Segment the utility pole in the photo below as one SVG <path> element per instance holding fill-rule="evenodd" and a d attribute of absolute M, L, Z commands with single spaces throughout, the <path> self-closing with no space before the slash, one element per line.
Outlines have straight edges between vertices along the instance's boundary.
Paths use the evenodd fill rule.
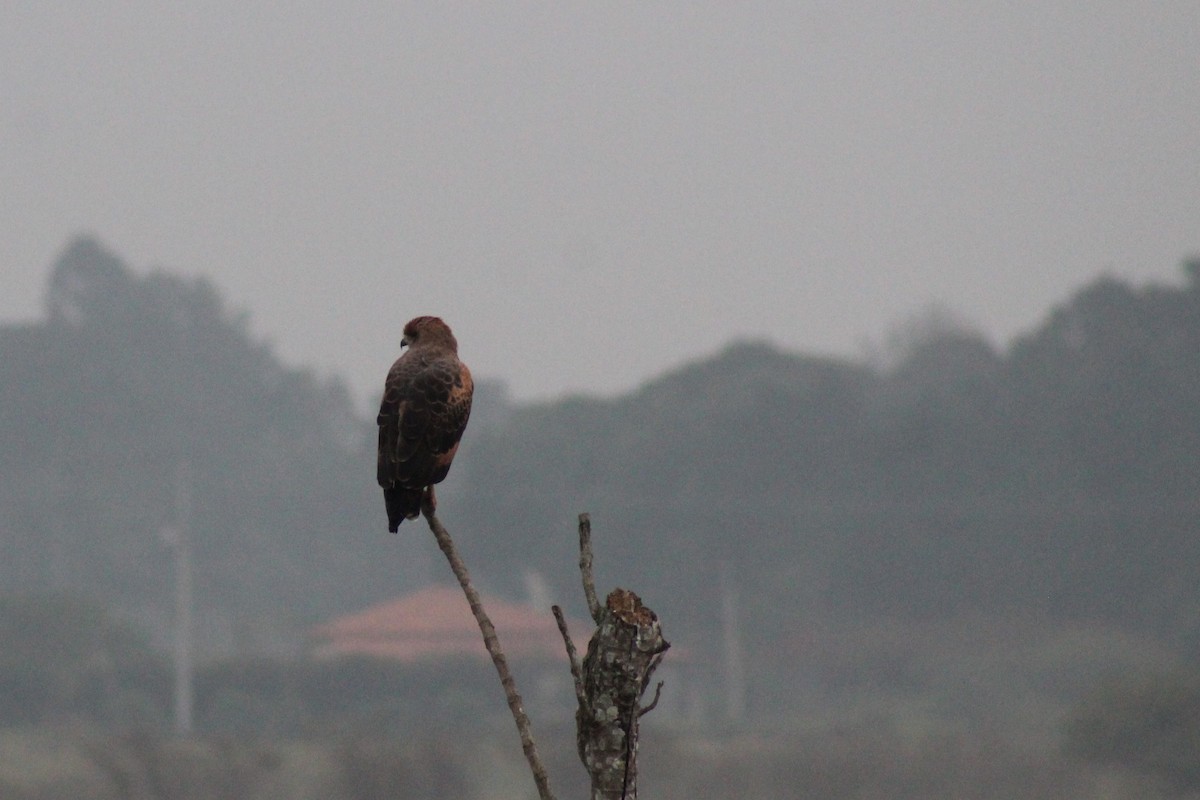
<path fill-rule="evenodd" d="M 193 686 L 192 621 L 193 591 L 192 557 L 189 532 L 191 495 L 191 465 L 185 461 L 177 467 L 174 503 L 174 524 L 162 530 L 163 539 L 174 549 L 174 582 L 175 608 L 173 654 L 174 670 L 174 726 L 176 734 L 183 737 L 191 736 L 194 698 Z"/>
<path fill-rule="evenodd" d="M 742 721 L 745 711 L 746 677 L 744 653 L 741 639 L 738 588 L 734 579 L 730 562 L 722 561 L 719 566 L 719 578 L 718 583 L 721 596 L 721 624 L 724 649 L 725 683 L 725 707 L 727 719 L 735 723 Z"/>

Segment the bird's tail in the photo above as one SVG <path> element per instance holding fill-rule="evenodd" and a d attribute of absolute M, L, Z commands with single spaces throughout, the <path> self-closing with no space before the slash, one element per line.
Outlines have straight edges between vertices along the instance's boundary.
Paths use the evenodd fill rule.
<path fill-rule="evenodd" d="M 419 516 L 421 510 L 423 491 L 419 489 L 414 489 L 396 487 L 384 489 L 385 505 L 388 518 L 389 531 L 395 533 L 404 519 L 414 519 Z"/>

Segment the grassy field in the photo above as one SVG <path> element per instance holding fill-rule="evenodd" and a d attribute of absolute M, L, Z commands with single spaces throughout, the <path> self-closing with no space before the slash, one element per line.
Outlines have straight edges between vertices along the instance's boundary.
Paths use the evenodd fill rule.
<path fill-rule="evenodd" d="M 794 674 L 820 678 L 807 686 L 776 680 L 775 716 L 765 713 L 763 694 L 746 722 L 720 727 L 686 712 L 656 711 L 642 727 L 641 796 L 663 800 L 800 798 L 826 800 L 1177 800 L 1188 795 L 1151 775 L 1175 777 L 1177 786 L 1198 784 L 1193 734 L 1200 726 L 1200 681 L 1173 652 L 1125 630 L 992 617 L 926 624 L 895 621 L 825 629 L 803 638 L 803 649 L 779 652 Z M 359 699 L 368 705 L 411 702 L 414 690 L 427 701 L 381 727 L 368 722 L 269 735 L 270 727 L 236 727 L 185 740 L 148 730 L 117 732 L 78 722 L 0 729 L 0 800 L 396 800 L 400 798 L 492 800 L 535 797 L 511 721 L 504 715 L 491 675 L 484 690 L 498 713 L 452 714 L 454 690 L 467 675 L 441 673 L 424 683 L 407 673 L 404 695 L 391 682 Z M 569 715 L 531 706 L 540 745 L 559 798 L 587 796 Z M 1090 731 L 1091 762 L 1075 755 L 1067 734 L 1083 712 Z M 1105 763 L 1139 764 L 1144 774 L 1107 767 Z M 269 705 L 249 703 L 243 713 L 260 715 Z M 566 695 L 552 706 L 562 712 L 572 702 Z M 287 679 L 286 670 L 257 684 Z M 686 694 L 682 680 L 667 689 Z"/>
<path fill-rule="evenodd" d="M 0 737 L 0 795 L 7 800 L 387 800 L 402 798 L 489 800 L 535 797 L 514 737 L 502 731 L 484 738 L 382 740 L 349 738 L 330 742 L 262 742 L 227 739 L 176 740 L 63 728 L 4 732 Z M 981 733 L 949 732 L 910 735 L 884 720 L 852 727 L 710 738 L 680 732 L 648 731 L 643 739 L 641 794 L 664 800 L 803 798 L 838 800 L 1159 800 L 1180 797 L 1149 779 L 1096 768 L 1070 759 L 1051 747 L 1031 746 Z M 581 768 L 574 759 L 571 731 L 557 730 L 543 732 L 542 745 L 560 798 L 586 796 Z"/>

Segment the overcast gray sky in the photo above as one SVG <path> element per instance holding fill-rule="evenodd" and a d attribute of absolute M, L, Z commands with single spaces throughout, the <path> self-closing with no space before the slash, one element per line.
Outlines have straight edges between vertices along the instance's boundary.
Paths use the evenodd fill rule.
<path fill-rule="evenodd" d="M 841 1 L 825 3 L 141 3 L 4 3 L 0 10 L 0 319 L 36 317 L 47 268 L 71 235 L 92 232 L 141 271 L 154 266 L 212 277 L 288 360 L 341 374 L 372 400 L 409 317 L 430 312 L 448 319 L 475 374 L 506 379 L 518 398 L 623 390 L 738 337 L 763 337 L 795 350 L 855 355 L 899 320 L 937 302 L 1004 342 L 1102 271 L 1142 281 L 1176 281 L 1180 258 L 1200 250 L 1200 2 L 1092 2 L 914 3 Z"/>

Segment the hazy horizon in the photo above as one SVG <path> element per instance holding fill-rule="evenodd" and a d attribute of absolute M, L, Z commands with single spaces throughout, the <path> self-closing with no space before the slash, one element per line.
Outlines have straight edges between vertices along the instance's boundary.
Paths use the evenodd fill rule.
<path fill-rule="evenodd" d="M 6 183 L 0 242 L 0 321 L 37 317 L 47 270 L 72 235 L 90 233 L 134 267 L 209 276 L 286 360 L 341 376 L 368 402 L 394 356 L 403 322 L 419 313 L 439 313 L 453 325 L 475 374 L 504 380 L 521 401 L 576 392 L 617 393 L 737 339 L 763 338 L 790 350 L 858 357 L 902 320 L 938 304 L 1004 345 L 1096 275 L 1177 283 L 1180 260 L 1200 250 L 1200 69 L 1192 51 L 1200 20 L 1196 4 L 1053 6 L 1029 2 L 999 8 L 858 2 L 830 8 L 811 5 L 396 6 L 366 2 L 349 11 L 311 5 L 264 11 L 230 3 L 171 11 L 139 2 L 68 9 L 23 3 L 0 25 L 0 171 Z"/>

